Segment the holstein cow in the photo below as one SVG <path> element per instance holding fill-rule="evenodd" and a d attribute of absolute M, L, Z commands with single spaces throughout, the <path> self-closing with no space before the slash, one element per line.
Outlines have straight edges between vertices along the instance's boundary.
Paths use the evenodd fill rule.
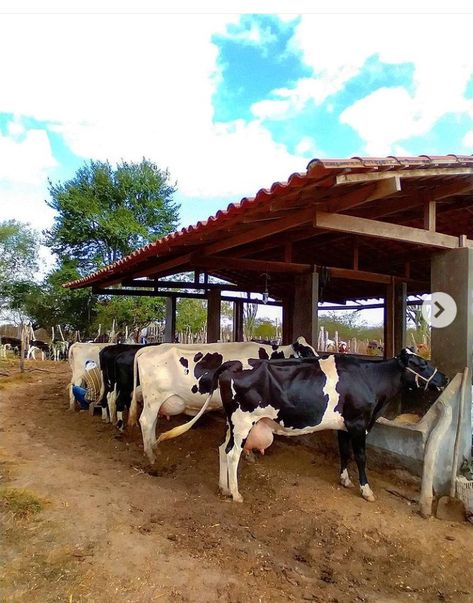
<path fill-rule="evenodd" d="M 211 403 L 212 393 L 218 385 L 227 419 L 227 431 L 224 443 L 219 447 L 220 461 L 219 485 L 222 492 L 239 502 L 243 500 L 238 490 L 237 471 L 241 452 L 257 449 L 262 452 L 273 442 L 273 434 L 295 436 L 327 429 L 337 430 L 341 463 L 340 482 L 345 487 L 352 486 L 347 470 L 350 441 L 358 468 L 361 495 L 368 501 L 376 500 L 367 481 L 365 466 L 365 439 L 376 420 L 391 399 L 403 388 L 428 387 L 442 389 L 449 380 L 427 361 L 407 348 L 402 350 L 399 356 L 389 360 L 377 362 L 339 355 L 333 355 L 323 359 L 256 361 L 250 369 L 245 369 L 240 362 L 226 362 L 213 374 L 209 397 L 199 413 L 186 424 L 161 435 L 158 441 L 174 437 L 190 428 Z"/>
<path fill-rule="evenodd" d="M 109 343 L 82 343 L 78 342 L 69 347 L 68 360 L 72 372 L 71 381 L 69 385 L 70 405 L 72 411 L 75 407 L 75 400 L 72 390 L 72 385 L 80 385 L 85 369 L 85 362 L 88 360 L 93 360 L 99 367 L 99 351 L 110 345 Z M 104 414 L 102 409 L 102 416 Z"/>
<path fill-rule="evenodd" d="M 143 399 L 143 409 L 140 419 L 145 452 L 152 463 L 155 459 L 154 450 L 156 444 L 156 426 L 158 415 L 169 416 L 183 413 L 194 415 L 202 408 L 210 388 L 210 380 L 203 385 L 202 377 L 214 371 L 227 360 L 239 360 L 242 366 L 249 367 L 251 359 L 287 358 L 315 356 L 317 352 L 300 336 L 295 343 L 287 346 L 267 345 L 252 342 L 199 344 L 163 344 L 155 348 L 144 348 L 135 354 L 134 389 L 129 418 L 129 425 L 136 424 L 137 406 L 137 393 L 136 388 L 138 375 L 141 385 L 141 392 Z M 209 410 L 222 407 L 219 395 L 213 398 L 211 405 L 207 404 Z"/>
<path fill-rule="evenodd" d="M 102 406 L 108 402 L 108 408 L 111 422 L 116 425 L 121 431 L 123 428 L 123 412 L 130 404 L 131 396 L 133 389 L 133 368 L 135 355 L 138 350 L 147 347 L 154 347 L 160 344 L 150 344 L 147 346 L 140 344 L 113 344 L 101 350 L 99 354 L 100 362 L 100 367 L 102 371 L 104 383 L 104 391 L 101 392 Z M 103 414 L 102 419 L 107 420 Z"/>
<path fill-rule="evenodd" d="M 102 403 L 102 408 L 106 408 L 108 401 L 108 408 L 111 422 L 116 423 L 116 412 L 115 408 L 116 392 L 116 365 L 115 361 L 117 356 L 123 352 L 132 349 L 136 350 L 143 346 L 136 344 L 112 344 L 99 351 L 99 366 L 102 372 L 103 380 L 103 385 L 100 394 L 100 400 Z M 103 420 L 108 420 L 108 417 L 101 416 Z"/>

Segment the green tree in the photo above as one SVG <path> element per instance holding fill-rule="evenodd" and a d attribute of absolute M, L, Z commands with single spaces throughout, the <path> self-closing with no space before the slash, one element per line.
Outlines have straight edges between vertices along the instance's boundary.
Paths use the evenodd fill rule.
<path fill-rule="evenodd" d="M 0 223 L 0 308 L 3 314 L 12 319 L 12 311 L 20 314 L 20 320 L 23 319 L 22 310 L 17 302 L 29 287 L 34 287 L 34 275 L 38 268 L 39 235 L 27 225 L 14 220 L 8 220 Z"/>
<path fill-rule="evenodd" d="M 46 233 L 46 242 L 57 255 L 74 259 L 79 273 L 84 274 L 110 264 L 140 247 L 175 230 L 178 222 L 179 206 L 172 199 L 177 187 L 171 183 L 168 171 L 159 169 L 154 163 L 144 159 L 139 163 L 121 163 L 114 169 L 109 162 L 91 161 L 80 168 L 72 179 L 64 183 L 49 183 L 50 200 L 46 203 L 56 211 L 54 226 Z"/>
<path fill-rule="evenodd" d="M 127 325 L 130 333 L 135 329 L 140 329 L 152 322 L 157 321 L 163 321 L 165 316 L 165 299 L 156 297 L 131 297 L 121 297 L 101 298 L 96 307 L 95 332 L 98 324 L 102 325 L 102 332 L 110 331 L 114 320 L 117 330 L 124 332 Z"/>
<path fill-rule="evenodd" d="M 34 328 L 42 327 L 48 329 L 59 324 L 65 329 L 73 331 L 79 330 L 85 335 L 91 335 L 93 328 L 93 322 L 96 314 L 95 303 L 95 298 L 89 289 L 68 290 L 63 287 L 62 283 L 79 278 L 79 274 L 73 260 L 65 260 L 58 266 L 40 283 L 24 283 L 17 285 L 11 299 L 12 308 L 28 316 L 33 324 Z"/>
<path fill-rule="evenodd" d="M 176 331 L 189 331 L 195 334 L 205 328 L 207 319 L 207 304 L 205 300 L 188 298 L 180 298 L 177 300 L 176 311 Z"/>

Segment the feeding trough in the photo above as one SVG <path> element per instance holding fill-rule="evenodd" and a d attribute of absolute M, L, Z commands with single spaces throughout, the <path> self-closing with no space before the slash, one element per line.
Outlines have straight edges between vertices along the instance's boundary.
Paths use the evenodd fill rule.
<path fill-rule="evenodd" d="M 425 414 L 416 422 L 403 421 L 402 416 L 391 420 L 384 417 L 379 418 L 367 438 L 367 444 L 388 459 L 422 478 L 421 494 L 419 502 L 421 514 L 426 517 L 431 516 L 434 497 L 448 494 L 451 482 L 453 457 L 460 405 L 462 374 L 458 372 L 456 375 Z M 471 413 L 467 412 L 458 433 L 459 443 L 459 463 L 465 457 L 469 458 L 471 445 Z"/>

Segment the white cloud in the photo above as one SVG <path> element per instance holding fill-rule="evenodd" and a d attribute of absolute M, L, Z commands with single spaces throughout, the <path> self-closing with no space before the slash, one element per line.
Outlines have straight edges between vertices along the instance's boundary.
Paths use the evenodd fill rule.
<path fill-rule="evenodd" d="M 47 170 L 55 166 L 56 162 L 53 156 L 47 133 L 43 130 L 37 129 L 30 129 L 23 134 L 24 130 L 20 122 L 16 121 L 8 123 L 7 130 L 10 134 L 5 136 L 0 133 L 0 182 L 32 184 L 40 184 L 45 181 Z"/>
<path fill-rule="evenodd" d="M 393 65 L 407 63 L 412 65 L 414 70 L 412 95 L 407 89 L 380 89 L 355 102 L 343 115 L 343 121 L 354 127 L 366 143 L 366 152 L 377 154 L 390 153 L 399 140 L 428 132 L 445 113 L 459 113 L 471 111 L 471 105 L 464 97 L 465 87 L 473 72 L 473 54 L 470 48 L 471 30 L 473 26 L 473 14 L 398 14 L 382 15 L 370 12 L 363 14 L 304 14 L 301 18 L 291 43 L 294 51 L 301 51 L 305 62 L 313 69 L 314 77 L 300 79 L 293 88 L 273 91 L 274 99 L 257 104 L 253 109 L 255 116 L 282 119 L 290 115 L 312 100 L 317 106 L 341 90 L 350 79 L 360 74 L 367 59 L 376 55 L 382 63 Z"/>
<path fill-rule="evenodd" d="M 469 130 L 465 135 L 462 141 L 462 142 L 465 147 L 470 147 L 473 151 L 473 130 Z"/>

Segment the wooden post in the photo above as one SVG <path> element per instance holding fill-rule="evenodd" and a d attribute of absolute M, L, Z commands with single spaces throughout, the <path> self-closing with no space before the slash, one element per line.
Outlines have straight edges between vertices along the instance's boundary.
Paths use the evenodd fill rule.
<path fill-rule="evenodd" d="M 220 336 L 221 308 L 221 291 L 218 289 L 211 289 L 208 294 L 207 313 L 207 343 L 212 343 L 217 342 Z"/>
<path fill-rule="evenodd" d="M 241 342 L 244 340 L 243 333 L 243 298 L 242 300 L 234 301 L 233 304 L 233 341 L 237 342 Z"/>
<path fill-rule="evenodd" d="M 396 283 L 394 287 L 394 354 L 397 355 L 406 345 L 406 323 L 407 301 L 407 283 Z"/>
<path fill-rule="evenodd" d="M 391 358 L 395 356 L 394 343 L 394 283 L 392 282 L 386 286 L 386 290 L 384 308 L 384 358 Z"/>
<path fill-rule="evenodd" d="M 293 342 L 293 329 L 292 318 L 294 301 L 293 298 L 293 292 L 283 299 L 282 308 L 282 341 L 284 345 L 288 345 Z"/>
<path fill-rule="evenodd" d="M 317 271 L 313 271 L 312 273 L 306 274 L 295 275 L 294 284 L 294 291 L 292 317 L 292 335 L 294 339 L 303 335 L 310 345 L 317 345 L 318 333 L 318 296 L 319 280 Z"/>
<path fill-rule="evenodd" d="M 166 298 L 166 315 L 164 335 L 164 343 L 174 343 L 176 334 L 176 296 Z"/>

